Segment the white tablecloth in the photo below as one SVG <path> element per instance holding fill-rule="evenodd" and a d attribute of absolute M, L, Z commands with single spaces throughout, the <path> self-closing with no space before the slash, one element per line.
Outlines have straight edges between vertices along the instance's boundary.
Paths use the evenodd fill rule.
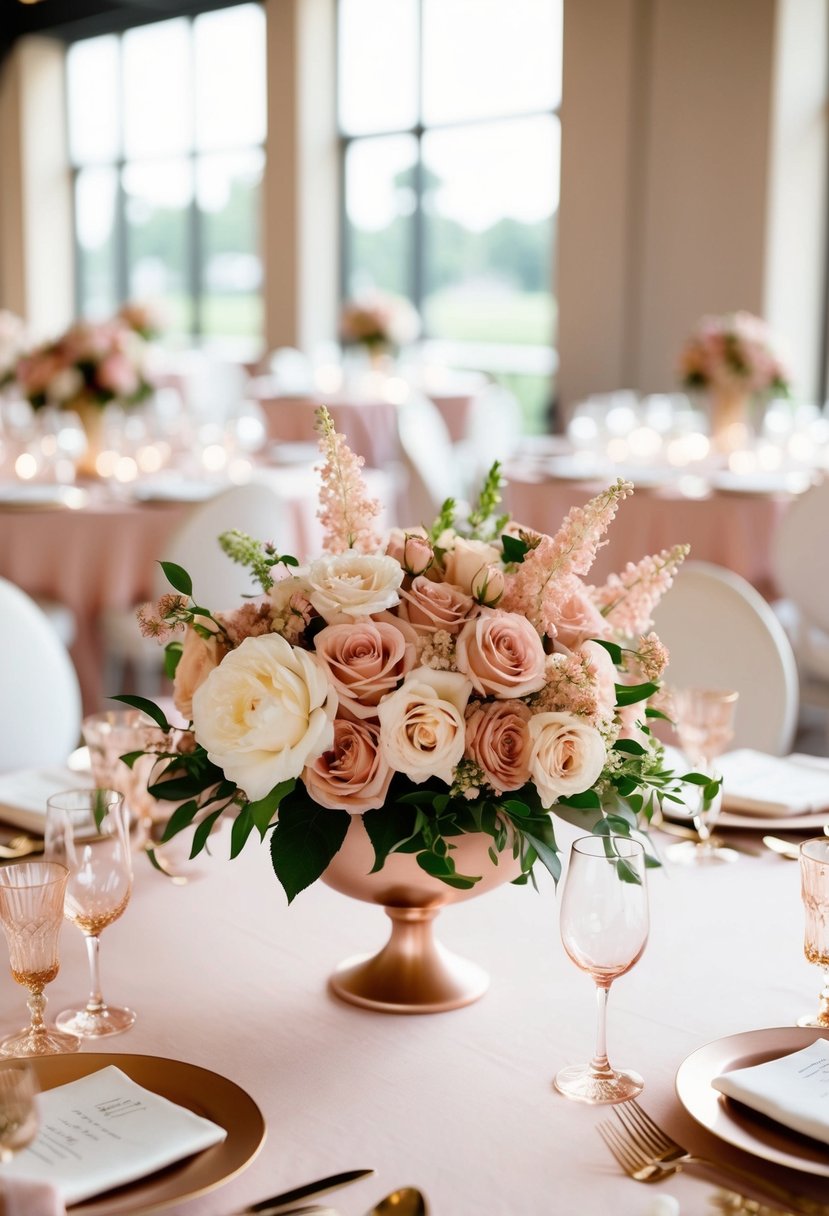
<path fill-rule="evenodd" d="M 437 933 L 445 944 L 488 968 L 492 989 L 479 1003 L 452 1013 L 419 1017 L 376 1014 L 341 1003 L 326 991 L 326 977 L 341 958 L 382 945 L 387 921 L 380 909 L 350 900 L 317 883 L 289 907 L 270 869 L 267 849 L 254 843 L 232 864 L 222 836 L 198 881 L 177 888 L 140 859 L 133 900 L 124 917 L 102 935 L 103 993 L 139 1012 L 134 1029 L 101 1045 L 103 1051 L 146 1053 L 183 1059 L 220 1072 L 247 1089 L 266 1114 L 269 1138 L 251 1168 L 218 1190 L 172 1209 L 180 1216 L 224 1216 L 276 1191 L 347 1168 L 373 1166 L 377 1175 L 330 1198 L 343 1216 L 360 1216 L 382 1195 L 400 1185 L 419 1184 L 430 1198 L 433 1216 L 642 1216 L 655 1195 L 665 1190 L 681 1199 L 683 1216 L 707 1214 L 715 1184 L 687 1171 L 654 1190 L 624 1178 L 594 1129 L 611 1112 L 570 1102 L 552 1090 L 551 1077 L 564 1064 L 586 1061 L 593 1047 L 595 1005 L 591 981 L 569 962 L 559 941 L 555 890 L 506 887 L 440 913 Z M 695 1125 L 673 1096 L 674 1075 L 683 1058 L 710 1039 L 762 1026 L 789 1025 L 816 1006 L 820 975 L 803 960 L 798 866 L 768 855 L 703 870 L 673 868 L 651 874 L 652 934 L 642 961 L 610 992 L 609 1025 L 610 1060 L 639 1069 L 647 1081 L 641 1104 L 693 1149 L 713 1151 L 826 1200 L 828 1181 L 769 1167 L 728 1149 Z M 62 970 L 48 990 L 50 1012 L 85 994 L 87 973 L 82 935 L 67 923 L 62 936 Z M 4 971 L 0 981 L 3 1032 L 23 1023 L 26 996 Z M 566 843 L 576 832 L 567 826 L 559 834 Z"/>

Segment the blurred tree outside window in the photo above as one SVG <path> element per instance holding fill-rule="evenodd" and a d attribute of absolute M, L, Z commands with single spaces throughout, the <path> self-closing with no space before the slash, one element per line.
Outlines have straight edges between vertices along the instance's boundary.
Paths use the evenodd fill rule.
<path fill-rule="evenodd" d="M 158 305 L 171 338 L 235 339 L 258 351 L 263 334 L 261 231 L 261 195 L 266 127 L 265 17 L 261 4 L 246 3 L 188 18 L 177 18 L 71 44 L 67 58 L 67 112 L 74 187 L 78 314 L 93 319 L 105 317 L 127 299 Z"/>
<path fill-rule="evenodd" d="M 375 289 L 406 295 L 420 311 L 425 338 L 436 355 L 457 366 L 490 371 L 520 396 L 528 430 L 543 430 L 553 390 L 556 331 L 554 284 L 556 221 L 559 200 L 562 0 L 339 0 L 338 73 L 344 195 L 343 295 L 350 297 Z"/>

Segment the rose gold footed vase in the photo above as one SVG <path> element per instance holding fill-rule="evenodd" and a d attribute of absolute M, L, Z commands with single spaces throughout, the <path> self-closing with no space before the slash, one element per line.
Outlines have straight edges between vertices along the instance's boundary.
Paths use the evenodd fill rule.
<path fill-rule="evenodd" d="M 489 977 L 481 967 L 448 951 L 433 937 L 434 920 L 443 907 L 481 895 L 518 877 L 521 867 L 508 848 L 494 865 L 487 853 L 493 839 L 484 833 L 455 836 L 452 856 L 458 873 L 482 877 L 471 890 L 458 890 L 423 872 L 412 854 L 390 854 L 380 872 L 371 873 L 375 855 L 361 818 L 354 816 L 341 849 L 321 877 L 326 884 L 347 896 L 383 906 L 392 923 L 389 940 L 378 954 L 353 957 L 340 964 L 328 981 L 333 993 L 348 1002 L 379 1011 L 401 1013 L 435 1013 L 459 1008 L 478 1000 L 489 986 Z"/>

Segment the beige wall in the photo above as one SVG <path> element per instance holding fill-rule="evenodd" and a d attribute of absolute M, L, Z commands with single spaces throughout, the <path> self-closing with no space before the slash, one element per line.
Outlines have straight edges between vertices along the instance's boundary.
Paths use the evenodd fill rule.
<path fill-rule="evenodd" d="M 824 195 L 787 188 L 783 205 L 777 185 L 788 173 L 780 147 L 788 148 L 794 120 L 780 121 L 790 91 L 780 87 L 781 9 L 789 2 L 788 23 L 802 26 L 805 10 L 811 10 L 811 39 L 825 0 L 565 0 L 565 55 L 559 293 L 560 313 L 560 392 L 564 407 L 591 392 L 626 386 L 649 392 L 675 388 L 675 359 L 685 334 L 701 314 L 744 308 L 775 320 L 785 332 L 796 321 L 778 304 L 784 291 L 812 307 L 821 272 L 815 225 Z M 815 92 L 826 98 L 825 37 L 799 60 L 800 86 L 814 109 Z M 822 182 L 826 167 L 823 132 L 800 150 L 800 184 Z M 814 390 L 816 355 L 797 327 L 791 336 L 801 349 L 798 389 L 804 394 Z M 800 242 L 798 273 L 810 282 L 796 284 L 781 241 Z M 787 64 L 798 62 L 797 51 L 788 51 Z"/>

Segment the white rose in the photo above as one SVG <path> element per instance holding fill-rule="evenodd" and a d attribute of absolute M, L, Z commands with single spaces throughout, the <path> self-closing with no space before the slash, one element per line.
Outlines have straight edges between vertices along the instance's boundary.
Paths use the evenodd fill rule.
<path fill-rule="evenodd" d="M 468 594 L 472 593 L 473 580 L 481 569 L 494 563 L 500 563 L 501 552 L 493 546 L 481 541 L 456 537 L 452 548 L 444 557 L 444 565 L 447 581 L 462 588 Z"/>
<path fill-rule="evenodd" d="M 571 714 L 562 712 L 544 712 L 533 716 L 528 723 L 533 748 L 530 757 L 530 774 L 544 806 L 549 808 L 561 797 L 583 792 L 591 787 L 602 773 L 606 759 L 606 749 L 601 735 L 594 727 Z"/>
<path fill-rule="evenodd" d="M 328 623 L 343 616 L 353 619 L 381 612 L 399 603 L 398 589 L 403 581 L 403 569 L 394 558 L 384 555 L 366 555 L 350 550 L 342 554 L 326 556 L 313 562 L 307 571 L 308 593 L 311 604 Z"/>
<path fill-rule="evenodd" d="M 451 785 L 455 767 L 463 756 L 465 744 L 465 728 L 464 713 L 472 688 L 471 682 L 459 673 L 435 670 L 421 667 L 408 674 L 400 688 L 383 699 L 378 708 L 381 750 L 388 764 L 418 785 L 433 775 Z"/>
<path fill-rule="evenodd" d="M 278 783 L 299 776 L 305 766 L 334 745 L 333 721 L 337 707 L 337 696 L 322 666 L 312 654 L 294 647 L 276 633 L 247 638 L 214 669 L 193 696 L 193 721 L 197 740 L 206 748 L 210 759 L 255 802 L 269 793 Z"/>

